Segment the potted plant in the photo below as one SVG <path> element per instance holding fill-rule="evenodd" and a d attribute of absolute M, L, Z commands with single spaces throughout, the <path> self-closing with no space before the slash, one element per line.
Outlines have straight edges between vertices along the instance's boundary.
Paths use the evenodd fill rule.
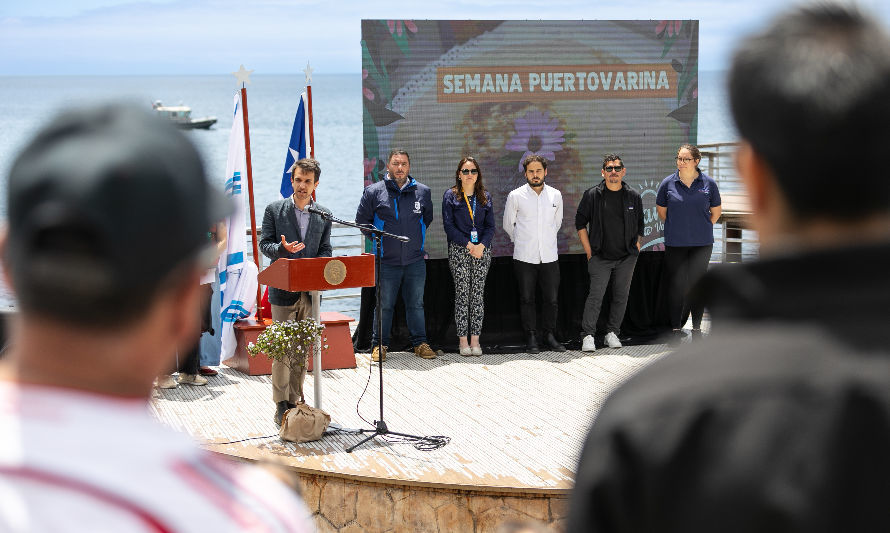
<path fill-rule="evenodd" d="M 290 370 L 304 376 L 303 370 L 306 366 L 308 356 L 312 351 L 316 341 L 321 337 L 325 327 L 311 318 L 305 318 L 298 321 L 291 320 L 280 322 L 274 322 L 265 329 L 257 338 L 256 342 L 248 343 L 247 350 L 251 357 L 263 353 L 269 358 L 280 362 L 288 366 Z M 300 387 L 300 395 L 302 398 L 302 381 Z"/>

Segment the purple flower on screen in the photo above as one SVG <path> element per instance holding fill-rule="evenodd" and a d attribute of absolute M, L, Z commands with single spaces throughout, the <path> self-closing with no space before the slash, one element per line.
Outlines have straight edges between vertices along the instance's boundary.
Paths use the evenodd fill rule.
<path fill-rule="evenodd" d="M 519 170 L 522 170 L 522 162 L 530 155 L 539 155 L 551 161 L 555 160 L 555 152 L 563 149 L 561 143 L 565 142 L 564 130 L 559 129 L 559 119 L 550 117 L 549 112 L 530 111 L 525 115 L 515 120 L 513 125 L 516 132 L 505 145 L 506 150 L 524 153 L 520 158 Z"/>

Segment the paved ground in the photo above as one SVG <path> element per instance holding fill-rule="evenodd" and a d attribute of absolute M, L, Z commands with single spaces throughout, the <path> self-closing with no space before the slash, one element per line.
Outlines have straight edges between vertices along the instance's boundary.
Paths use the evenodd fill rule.
<path fill-rule="evenodd" d="M 182 386 L 171 390 L 158 390 L 152 408 L 159 420 L 207 442 L 208 449 L 229 455 L 252 459 L 273 456 L 298 471 L 339 473 L 357 479 L 389 478 L 409 484 L 472 487 L 483 489 L 559 493 L 571 489 L 576 461 L 588 427 L 608 393 L 635 372 L 671 351 L 661 344 L 599 350 L 592 354 L 578 352 L 502 355 L 467 357 L 452 354 L 426 361 L 408 353 L 390 353 L 384 367 L 384 419 L 391 431 L 420 435 L 441 435 L 451 438 L 447 446 L 431 451 L 418 450 L 411 444 L 378 437 L 349 454 L 343 450 L 364 437 L 353 433 L 331 433 L 318 441 L 299 445 L 280 441 L 274 423 L 269 376 L 248 376 L 225 367 L 203 387 Z M 370 428 L 379 417 L 378 366 L 365 354 L 357 354 L 357 369 L 323 371 L 323 408 L 344 428 Z M 305 382 L 306 398 L 313 398 L 313 379 L 310 373 Z"/>

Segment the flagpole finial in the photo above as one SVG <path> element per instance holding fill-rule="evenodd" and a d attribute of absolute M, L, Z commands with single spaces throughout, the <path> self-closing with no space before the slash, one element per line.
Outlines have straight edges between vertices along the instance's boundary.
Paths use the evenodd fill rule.
<path fill-rule="evenodd" d="M 307 65 L 305 69 L 303 70 L 305 74 L 306 78 L 306 83 L 307 85 L 311 85 L 312 78 L 312 74 L 313 70 L 310 66 L 309 62 L 307 60 Z"/>
<path fill-rule="evenodd" d="M 239 84 L 250 84 L 249 76 L 255 71 L 253 70 L 246 70 L 242 63 L 238 71 L 232 73 L 237 79 Z"/>

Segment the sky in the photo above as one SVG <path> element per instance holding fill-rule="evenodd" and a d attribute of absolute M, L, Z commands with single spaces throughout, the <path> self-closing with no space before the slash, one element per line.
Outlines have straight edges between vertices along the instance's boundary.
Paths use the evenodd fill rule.
<path fill-rule="evenodd" d="M 358 0 L 51 0 L 17 1 L 0 2 L 0 75 L 115 75 L 224 74 L 236 70 L 241 63 L 258 74 L 289 74 L 301 72 L 308 60 L 317 73 L 360 73 L 360 21 L 364 19 L 640 19 L 700 19 L 700 70 L 726 70 L 734 42 L 764 24 L 773 14 L 792 5 L 790 0 L 610 0 L 461 0 L 445 2 L 428 1 Z M 886 25 L 890 25 L 890 3 L 885 0 L 861 0 L 859 4 L 875 13 Z"/>

